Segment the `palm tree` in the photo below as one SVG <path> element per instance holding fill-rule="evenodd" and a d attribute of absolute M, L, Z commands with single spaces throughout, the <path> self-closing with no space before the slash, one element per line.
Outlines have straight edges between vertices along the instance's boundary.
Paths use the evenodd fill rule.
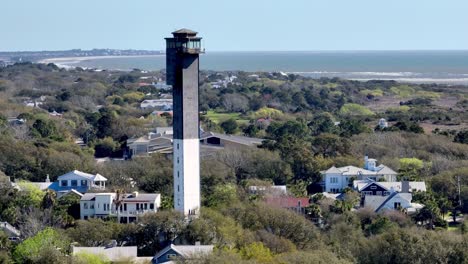
<path fill-rule="evenodd" d="M 117 222 L 121 221 L 120 220 L 120 208 L 122 205 L 125 192 L 123 189 L 118 189 L 114 192 L 116 192 L 116 197 L 113 201 L 113 204 L 114 202 L 117 213 Z"/>
<path fill-rule="evenodd" d="M 52 208 L 56 203 L 56 194 L 55 192 L 51 190 L 47 190 L 46 193 L 43 198 L 42 203 L 42 208 L 45 209 Z"/>

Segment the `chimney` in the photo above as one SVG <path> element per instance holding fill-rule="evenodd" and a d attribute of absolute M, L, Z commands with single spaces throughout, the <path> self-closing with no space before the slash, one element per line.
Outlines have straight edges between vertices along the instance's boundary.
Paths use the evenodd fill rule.
<path fill-rule="evenodd" d="M 139 193 L 136 191 L 132 193 L 133 197 L 136 198 L 137 197 Z"/>
<path fill-rule="evenodd" d="M 201 244 L 201 242 L 200 241 L 196 241 L 195 244 L 195 246 L 200 246 Z"/>
<path fill-rule="evenodd" d="M 50 181 L 49 174 L 47 174 L 45 182 L 50 183 Z"/>
<path fill-rule="evenodd" d="M 364 169 L 368 169 L 368 157 L 366 154 L 364 157 L 364 163 L 365 161 L 364 168 Z"/>
<path fill-rule="evenodd" d="M 410 188 L 409 181 L 405 180 L 403 180 L 401 186 L 401 193 L 408 193 L 410 192 Z"/>

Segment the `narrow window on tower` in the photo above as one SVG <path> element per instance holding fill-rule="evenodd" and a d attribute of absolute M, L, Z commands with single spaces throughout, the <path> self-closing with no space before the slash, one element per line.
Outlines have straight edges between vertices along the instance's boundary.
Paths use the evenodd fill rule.
<path fill-rule="evenodd" d="M 177 172 L 177 176 L 179 179 L 180 174 L 178 170 Z"/>
<path fill-rule="evenodd" d="M 180 192 L 180 189 L 178 184 L 177 187 L 177 191 Z"/>
<path fill-rule="evenodd" d="M 179 143 L 177 143 L 177 149 L 179 149 Z"/>
<path fill-rule="evenodd" d="M 177 163 L 179 163 L 179 157 L 177 157 Z"/>

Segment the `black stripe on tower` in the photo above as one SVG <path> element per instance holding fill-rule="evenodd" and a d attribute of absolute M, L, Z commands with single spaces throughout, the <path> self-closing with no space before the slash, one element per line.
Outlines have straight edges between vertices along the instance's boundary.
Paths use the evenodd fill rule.
<path fill-rule="evenodd" d="M 173 71 L 173 117 L 174 139 L 199 139 L 199 58 L 198 54 L 175 53 L 175 60 L 171 61 L 176 63 L 172 69 Z"/>

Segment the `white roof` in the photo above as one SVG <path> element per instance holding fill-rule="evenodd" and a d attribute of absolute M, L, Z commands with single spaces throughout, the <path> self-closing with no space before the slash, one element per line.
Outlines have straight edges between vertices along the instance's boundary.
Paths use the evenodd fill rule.
<path fill-rule="evenodd" d="M 74 170 L 58 177 L 58 180 L 77 179 L 77 178 L 89 180 L 94 181 L 107 181 L 107 179 L 101 175 L 99 174 L 94 175 L 92 174 L 86 173 L 76 170 Z"/>
<path fill-rule="evenodd" d="M 330 174 L 340 174 L 343 172 L 334 166 L 333 166 L 326 171 L 325 172 L 325 173 Z"/>
<path fill-rule="evenodd" d="M 378 169 L 377 174 L 382 175 L 394 175 L 392 174 L 396 175 L 397 173 L 395 171 L 388 167 L 382 164 L 377 167 Z"/>
<path fill-rule="evenodd" d="M 375 171 L 367 170 L 363 168 L 361 168 L 354 166 L 348 166 L 336 168 L 337 167 L 332 167 L 323 173 L 333 174 L 331 173 L 336 174 L 340 173 L 344 176 L 354 176 L 358 175 L 369 176 L 390 175 L 396 175 L 397 173 L 388 167 L 384 165 L 381 165 L 376 168 L 379 170 Z"/>
<path fill-rule="evenodd" d="M 93 179 L 93 181 L 107 181 L 107 178 L 106 178 L 99 174 L 96 174 Z"/>

